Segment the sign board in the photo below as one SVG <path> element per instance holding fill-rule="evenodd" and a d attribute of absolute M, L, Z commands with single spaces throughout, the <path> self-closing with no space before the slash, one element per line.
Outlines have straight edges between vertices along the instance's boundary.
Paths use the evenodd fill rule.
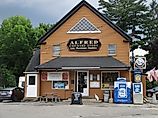
<path fill-rule="evenodd" d="M 134 71 L 134 81 L 137 83 L 142 81 L 142 74 L 141 70 L 137 69 L 135 70 Z"/>
<path fill-rule="evenodd" d="M 93 88 L 100 88 L 100 82 L 90 82 L 90 87 Z"/>
<path fill-rule="evenodd" d="M 138 83 L 133 83 L 133 103 L 136 104 L 143 104 L 143 87 L 142 82 Z"/>
<path fill-rule="evenodd" d="M 132 102 L 131 99 L 131 82 L 126 82 L 118 81 L 114 81 L 114 102 L 117 103 L 131 103 Z"/>
<path fill-rule="evenodd" d="M 135 57 L 134 68 L 137 69 L 146 69 L 146 57 Z"/>
<path fill-rule="evenodd" d="M 104 89 L 111 87 L 110 86 L 110 84 L 106 83 L 102 83 L 101 88 Z"/>
<path fill-rule="evenodd" d="M 127 92 L 126 83 L 120 83 L 119 85 L 118 94 L 118 98 L 127 98 Z"/>
<path fill-rule="evenodd" d="M 133 83 L 133 93 L 136 94 L 143 94 L 142 85 L 142 83 Z"/>
<path fill-rule="evenodd" d="M 84 38 L 79 38 L 77 39 L 70 39 L 67 45 L 70 51 L 96 51 L 100 49 L 101 44 L 99 40 L 100 39 L 96 39 Z"/>

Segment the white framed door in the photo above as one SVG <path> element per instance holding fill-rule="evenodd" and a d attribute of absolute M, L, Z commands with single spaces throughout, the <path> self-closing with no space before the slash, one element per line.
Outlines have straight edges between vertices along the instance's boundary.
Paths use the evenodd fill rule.
<path fill-rule="evenodd" d="M 89 72 L 87 71 L 77 71 L 77 92 L 81 92 L 82 96 L 89 96 Z"/>
<path fill-rule="evenodd" d="M 26 88 L 27 86 L 26 97 L 37 97 L 37 74 L 27 74 L 27 84 Z"/>

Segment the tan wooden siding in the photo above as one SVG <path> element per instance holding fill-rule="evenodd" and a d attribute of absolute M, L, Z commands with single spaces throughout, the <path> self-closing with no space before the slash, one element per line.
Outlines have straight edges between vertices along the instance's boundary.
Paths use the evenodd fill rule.
<path fill-rule="evenodd" d="M 130 73 L 127 71 L 120 71 L 120 75 L 121 77 L 125 77 L 129 83 L 131 80 Z"/>
<path fill-rule="evenodd" d="M 95 88 L 91 89 L 90 89 L 89 93 L 90 91 L 90 96 L 94 97 L 94 96 L 96 93 L 99 97 L 99 99 L 103 99 L 103 90 L 99 89 L 93 89 Z"/>
<path fill-rule="evenodd" d="M 108 48 L 108 44 L 116 44 L 117 46 L 117 53 L 114 57 L 123 62 L 127 64 L 129 64 L 129 43 L 123 42 L 124 38 L 118 33 L 108 25 L 85 6 L 82 6 L 79 11 L 71 17 L 59 28 L 51 35 L 47 38 L 46 43 L 46 44 L 41 45 L 41 54 L 40 63 L 43 63 L 48 61 L 54 58 L 52 52 L 52 46 L 55 45 L 60 44 L 61 46 L 61 56 L 65 57 L 66 56 L 107 56 L 108 53 L 107 46 Z M 74 39 L 76 38 L 95 38 L 99 39 L 101 43 L 101 47 L 99 51 L 83 52 L 68 51 L 67 44 L 69 40 L 70 39 Z M 85 17 L 100 30 L 101 30 L 101 33 L 89 34 L 69 34 L 67 33 L 82 17 Z"/>

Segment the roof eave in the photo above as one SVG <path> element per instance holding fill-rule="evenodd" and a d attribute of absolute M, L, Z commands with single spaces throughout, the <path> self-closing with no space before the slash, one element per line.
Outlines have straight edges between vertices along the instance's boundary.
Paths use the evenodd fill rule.
<path fill-rule="evenodd" d="M 81 8 L 85 1 L 82 1 L 71 10 L 69 11 L 71 12 L 69 12 L 59 21 L 53 26 L 55 27 L 53 27 L 44 35 L 40 38 L 37 44 L 38 46 L 38 44 L 42 44 L 43 40 L 44 42 L 46 38 L 47 38 L 55 31 L 64 23 L 66 23 L 64 22 L 68 20 L 66 19 L 68 19 Z"/>
<path fill-rule="evenodd" d="M 82 0 L 79 4 L 75 6 L 72 10 L 65 15 L 60 21 L 56 23 L 54 27 L 53 27 L 44 35 L 39 39 L 37 45 L 41 44 L 54 32 L 64 23 L 75 13 L 84 5 L 86 6 L 99 17 L 109 25 L 116 31 L 120 33 L 119 34 L 125 38 L 126 40 L 130 42 L 132 39 L 129 35 L 128 35 L 120 28 L 111 22 L 107 17 L 103 16 L 103 14 L 102 14 L 94 8 L 94 7 L 84 0 Z"/>

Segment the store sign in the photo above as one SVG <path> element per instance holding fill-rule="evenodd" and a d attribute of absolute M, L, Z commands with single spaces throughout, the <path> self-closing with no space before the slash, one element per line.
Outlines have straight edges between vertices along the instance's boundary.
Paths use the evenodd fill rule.
<path fill-rule="evenodd" d="M 139 94 L 137 93 L 141 93 L 142 89 L 141 91 L 142 88 L 141 85 L 142 87 L 141 83 L 134 83 L 133 86 L 134 93 Z"/>
<path fill-rule="evenodd" d="M 127 98 L 127 90 L 126 83 L 120 83 L 119 85 L 118 94 L 118 98 Z"/>
<path fill-rule="evenodd" d="M 137 83 L 142 81 L 142 75 L 141 77 L 142 73 L 140 70 L 134 70 L 134 81 Z"/>
<path fill-rule="evenodd" d="M 134 66 L 135 69 L 146 69 L 146 58 L 144 57 L 135 57 L 135 61 Z"/>
<path fill-rule="evenodd" d="M 100 39 L 96 39 L 84 38 L 80 38 L 76 39 L 70 39 L 67 45 L 70 51 L 84 51 L 82 50 L 87 51 L 95 51 L 99 50 L 99 49 L 101 45 L 101 44 L 99 40 Z"/>

